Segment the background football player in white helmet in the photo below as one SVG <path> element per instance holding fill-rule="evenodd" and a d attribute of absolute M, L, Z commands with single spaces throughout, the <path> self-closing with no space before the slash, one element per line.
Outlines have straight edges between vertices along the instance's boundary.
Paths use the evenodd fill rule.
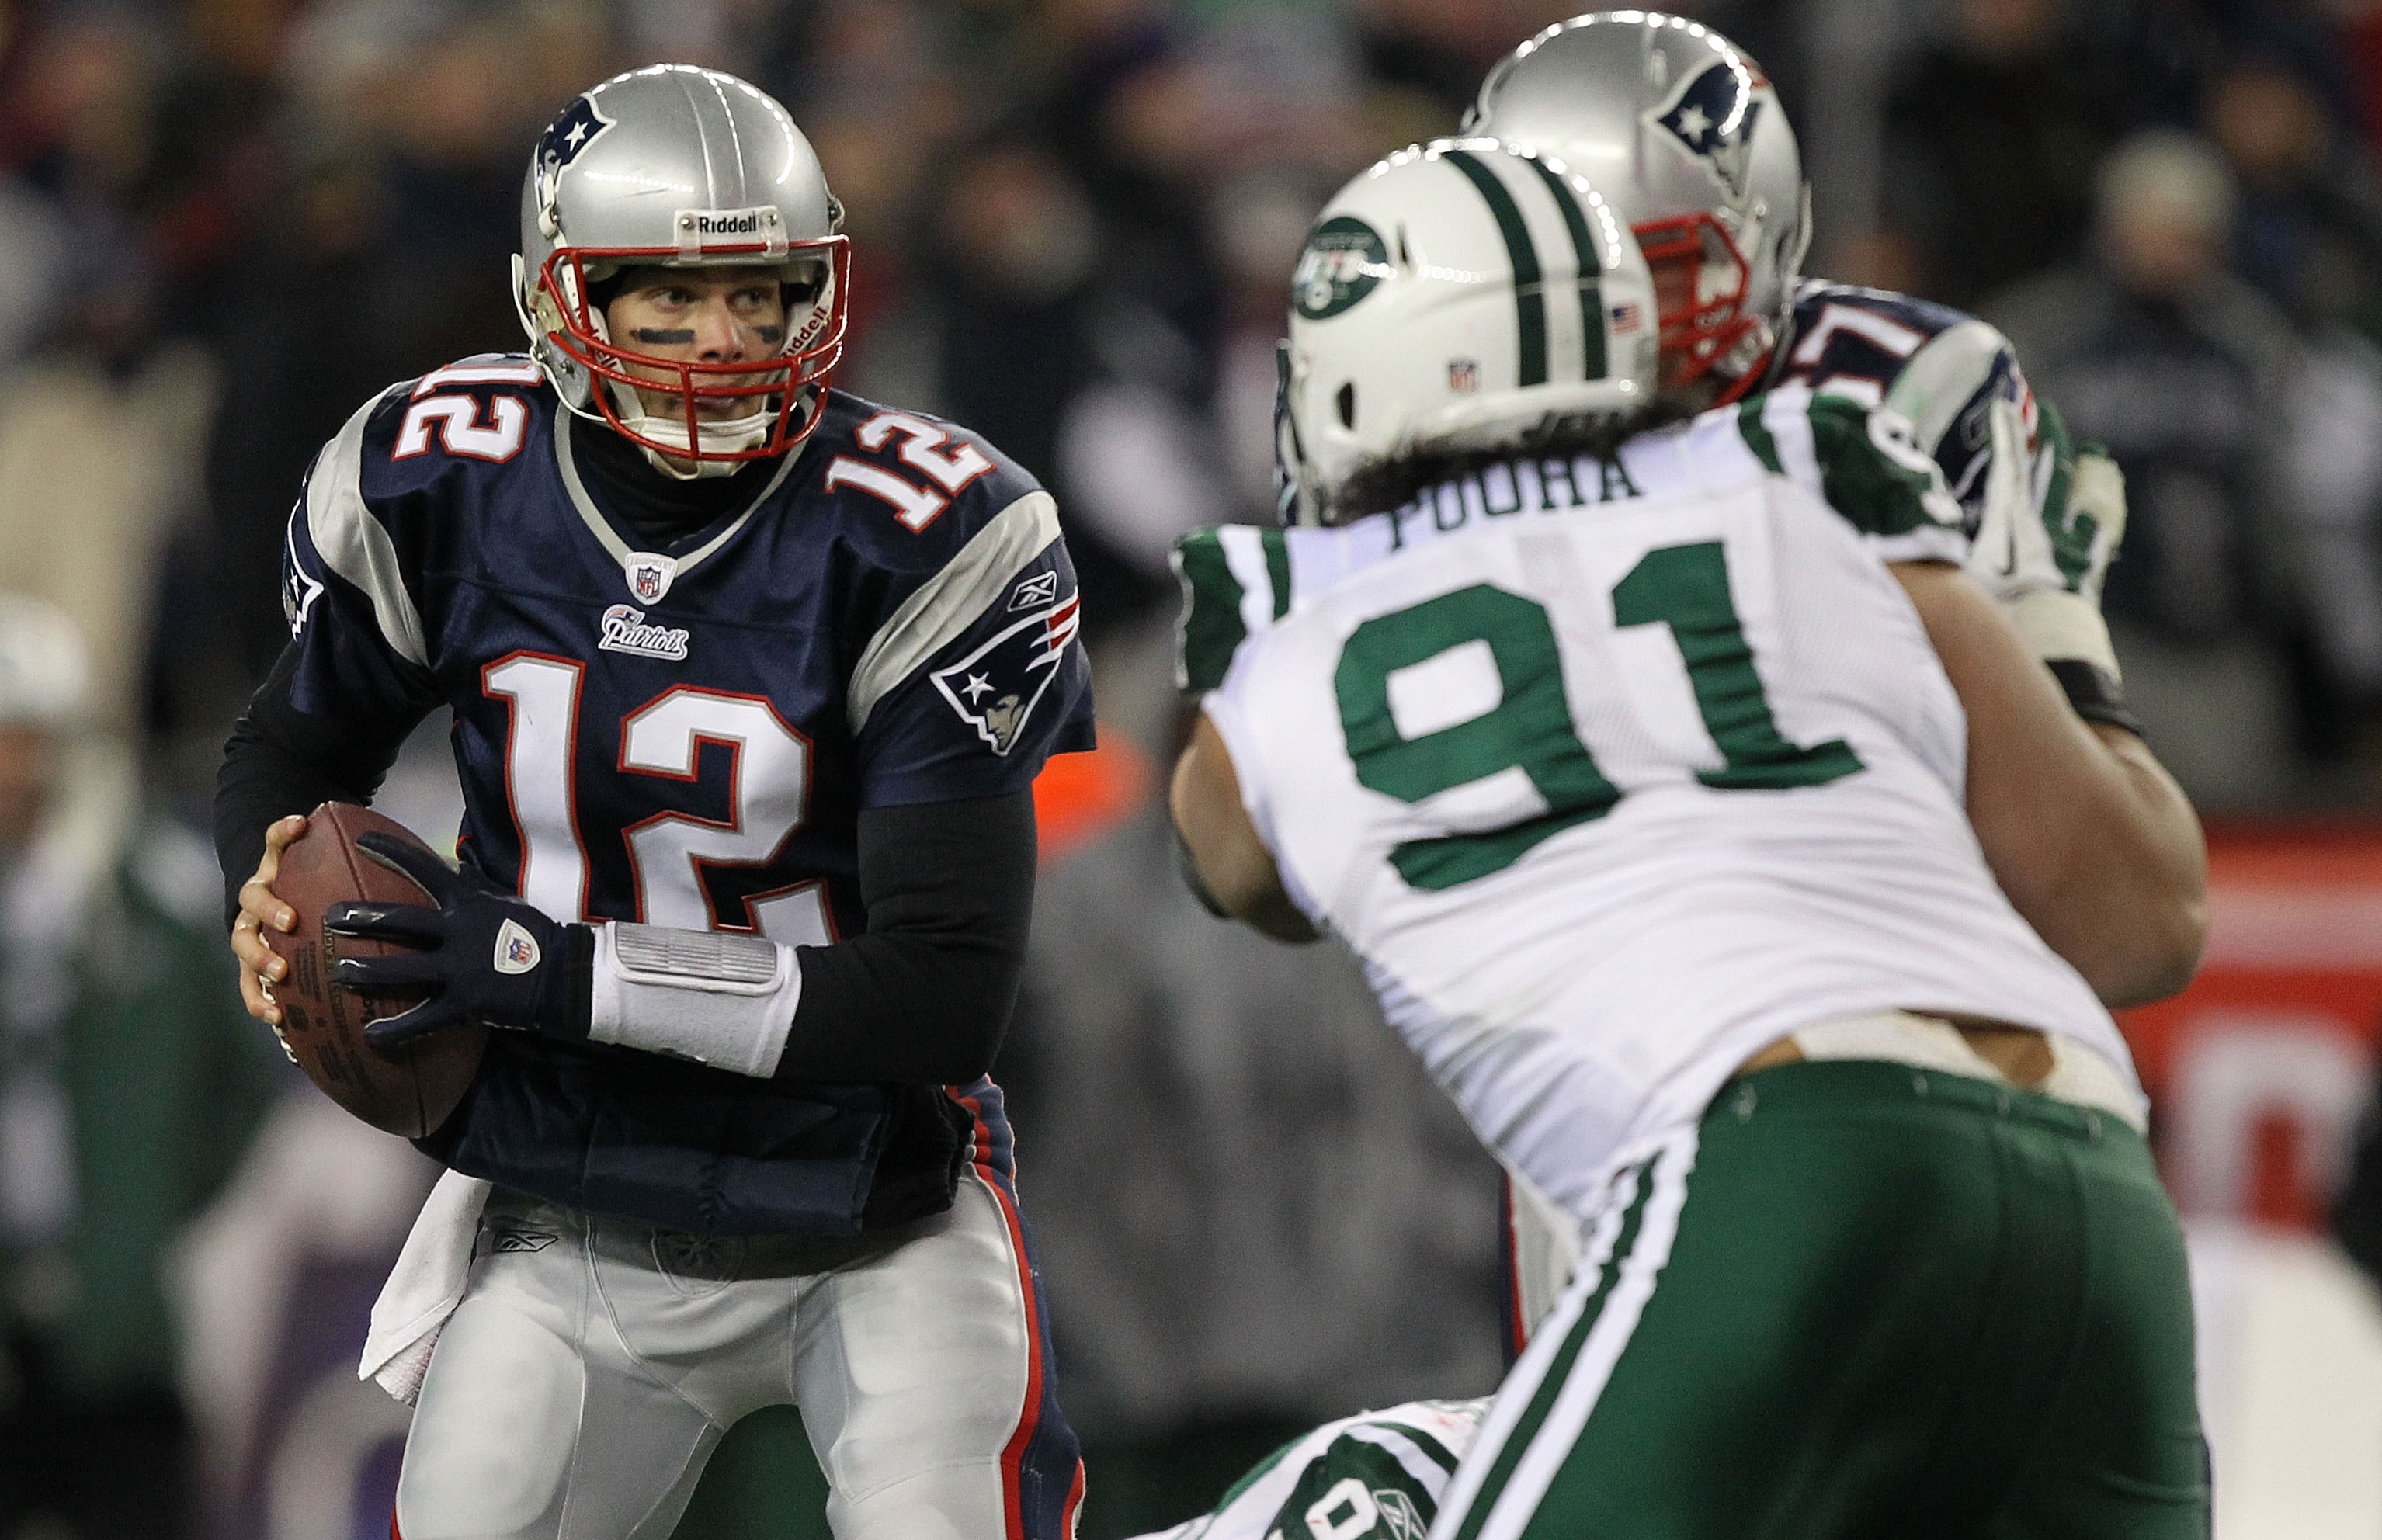
<path fill-rule="evenodd" d="M 1326 523 L 1290 548 L 1301 603 L 1241 645 L 1177 769 L 1172 803 L 1197 876 L 1220 909 L 1287 940 L 1334 934 L 1363 959 L 1386 1014 L 1492 1149 L 1587 1236 L 1579 1272 L 1501 1389 L 1431 1527 L 1444 1540 L 1566 1534 L 1931 1534 L 2000 1522 L 2015 1533 L 2199 1537 L 2208 1522 L 2180 1231 L 2141 1138 L 2146 1113 L 2123 1039 L 2096 996 L 2178 988 L 2198 957 L 2204 851 L 2137 790 L 2158 768 L 2130 740 L 2095 738 L 1958 562 L 1969 554 L 1964 514 L 1903 419 L 1885 409 L 1795 386 L 1645 432 L 1657 350 L 1639 344 L 1658 282 L 1591 186 L 1534 147 L 1465 139 L 1391 158 L 1344 189 L 1317 228 L 1358 253 L 1297 296 L 1286 401 Z"/>
<path fill-rule="evenodd" d="M 1449 1481 L 1474 1440 L 1491 1402 L 1483 1399 L 1417 1401 L 1335 1420 L 1281 1448 L 1232 1486 L 1212 1511 L 1141 1540 L 1425 1540 Z"/>
<path fill-rule="evenodd" d="M 1047 1360 L 1047 1326 L 1013 1193 L 1011 1133 L 988 1068 L 1019 984 L 1037 850 L 1030 782 L 1049 753 L 1091 746 L 1074 578 L 1050 496 L 997 450 L 954 424 L 831 392 L 850 288 L 840 211 L 804 137 L 775 100 L 719 72 L 667 65 L 619 76 L 576 97 L 544 133 L 523 183 L 518 291 L 532 352 L 464 359 L 368 401 L 317 458 L 289 529 L 286 589 L 292 642 L 235 733 L 218 785 L 217 842 L 226 873 L 244 876 L 232 935 L 252 1011 L 276 1018 L 264 984 L 284 971 L 258 933 L 291 918 L 272 889 L 278 855 L 321 800 L 367 801 L 409 730 L 447 705 L 464 801 L 463 876 L 414 866 L 438 907 L 345 905 L 325 924 L 428 949 L 339 967 L 342 984 L 433 993 L 370 1031 L 393 1045 L 473 1019 L 497 1026 L 472 1094 L 420 1146 L 448 1167 L 376 1310 L 363 1370 L 415 1406 L 394 1515 L 407 1539 L 668 1535 L 726 1429 L 761 1407 L 797 1403 L 829 1488 L 826 1517 L 839 1536 L 1060 1536 L 1072 1533 L 1081 1471 Z"/>
<path fill-rule="evenodd" d="M 2076 712 L 2130 757 L 2143 758 L 2098 599 L 2123 532 L 2126 502 L 2115 462 L 2070 445 L 2055 409 L 2032 397 L 2009 345 L 1986 323 L 1917 299 L 1799 277 L 1810 238 L 1809 202 L 1793 130 L 1763 71 L 1717 32 L 1688 18 L 1643 10 L 1585 15 L 1545 30 L 1495 67 L 1483 83 L 1467 128 L 1531 144 L 1591 176 L 1612 212 L 1636 234 L 1652 275 L 1662 353 L 1655 391 L 1674 409 L 1696 409 L 1783 383 L 1896 409 L 1961 505 L 1971 541 L 1967 565 L 2063 688 Z M 1177 556 L 1187 595 L 1179 681 L 1194 695 L 1219 683 L 1241 638 L 1298 605 L 1298 535 L 1225 530 L 1189 536 Z M 1568 1274 L 1572 1244 L 1558 1214 L 1517 1183 L 1511 1228 L 1520 1330 L 1543 1314 Z M 1314 522 L 1324 516 L 1317 468 L 1285 409 L 1280 429 L 1285 522 Z M 2135 777 L 2143 811 L 2195 837 L 2191 811 L 2162 773 Z M 1332 238 L 1320 228 L 1301 273 L 1317 267 Z M 1313 373 L 1291 349 L 1284 376 Z M 2104 996 L 2111 1006 L 2142 1003 L 2124 992 Z"/>

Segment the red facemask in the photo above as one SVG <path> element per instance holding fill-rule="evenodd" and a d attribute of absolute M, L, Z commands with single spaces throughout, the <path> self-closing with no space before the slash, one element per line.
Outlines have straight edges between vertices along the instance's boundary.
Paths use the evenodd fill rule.
<path fill-rule="evenodd" d="M 1660 389 L 1667 391 L 1694 383 L 1716 370 L 1762 322 L 1744 312 L 1752 270 L 1725 226 L 1709 212 L 1632 227 L 1651 271 L 1658 306 L 1660 331 Z M 1762 361 L 1756 361 L 1725 386 L 1713 404 L 1727 404 L 1744 396 L 1763 374 Z"/>
<path fill-rule="evenodd" d="M 552 253 L 539 272 L 538 287 L 562 322 L 560 328 L 547 333 L 555 347 L 597 379 L 667 397 L 666 414 L 683 421 L 687 436 L 683 445 L 655 439 L 624 422 L 611 390 L 599 384 L 592 395 L 608 425 L 645 448 L 681 460 L 742 461 L 780 457 L 797 447 L 816 427 L 830 374 L 841 361 L 847 328 L 848 239 L 841 235 L 792 243 L 765 259 L 773 264 L 797 253 L 816 252 L 828 259 L 827 302 L 810 305 L 799 328 L 792 325 L 780 351 L 765 359 L 731 362 L 668 360 L 620 346 L 603 336 L 590 308 L 587 263 L 598 262 L 629 264 L 670 263 L 681 255 L 676 248 L 564 248 Z M 702 406 L 734 404 L 736 419 L 769 412 L 770 424 L 761 442 L 737 450 L 703 447 Z M 709 247 L 706 257 L 735 261 L 734 249 Z M 755 246 L 752 259 L 761 262 L 766 248 Z"/>

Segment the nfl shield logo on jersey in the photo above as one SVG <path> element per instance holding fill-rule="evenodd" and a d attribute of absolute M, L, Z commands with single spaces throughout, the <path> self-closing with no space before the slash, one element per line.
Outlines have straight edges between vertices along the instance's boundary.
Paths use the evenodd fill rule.
<path fill-rule="evenodd" d="M 657 602 L 669 593 L 674 580 L 677 563 L 674 557 L 656 553 L 632 552 L 622 559 L 631 592 L 641 602 L 650 604 Z"/>
<path fill-rule="evenodd" d="M 1058 666 L 1079 626 L 1079 598 L 1070 597 L 1063 605 L 1028 616 L 1010 625 L 964 658 L 930 675 L 936 688 L 964 720 L 968 722 L 996 755 L 1006 755 L 1059 669 Z"/>

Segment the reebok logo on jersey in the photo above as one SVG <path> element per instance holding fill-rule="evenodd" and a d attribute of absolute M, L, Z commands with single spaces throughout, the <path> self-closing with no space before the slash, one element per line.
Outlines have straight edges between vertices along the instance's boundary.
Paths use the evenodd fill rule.
<path fill-rule="evenodd" d="M 509 919 L 502 923 L 495 942 L 493 966 L 497 973 L 510 976 L 524 974 L 534 970 L 542 959 L 540 949 L 534 938 L 515 921 Z"/>
<path fill-rule="evenodd" d="M 1037 605 L 1055 602 L 1057 595 L 1058 573 L 1054 570 L 1037 574 L 1021 581 L 1013 591 L 1006 608 L 1011 613 Z"/>
<path fill-rule="evenodd" d="M 998 757 L 1007 755 L 1053 678 L 1080 622 L 1080 597 L 1073 596 L 1055 608 L 1028 615 L 1010 625 L 966 657 L 929 675 L 936 688 L 964 720 L 969 723 Z"/>
<path fill-rule="evenodd" d="M 690 633 L 687 629 L 649 623 L 644 612 L 627 605 L 616 605 L 605 610 L 600 625 L 598 649 L 668 661 L 682 661 L 688 656 Z"/>
<path fill-rule="evenodd" d="M 533 1253 L 541 1252 L 558 1240 L 556 1233 L 502 1228 L 493 1232 L 493 1251 L 499 1254 Z"/>

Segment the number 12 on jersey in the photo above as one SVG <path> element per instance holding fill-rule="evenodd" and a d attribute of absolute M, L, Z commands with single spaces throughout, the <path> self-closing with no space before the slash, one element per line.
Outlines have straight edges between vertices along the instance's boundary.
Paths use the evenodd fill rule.
<path fill-rule="evenodd" d="M 1442 890 L 1499 872 L 1561 830 L 1605 816 L 1623 796 L 1598 766 L 1571 714 L 1555 629 L 1544 605 L 1491 584 L 1478 583 L 1360 623 L 1344 645 L 1333 680 L 1344 739 L 1359 784 L 1410 804 L 1515 768 L 1524 772 L 1549 811 L 1489 831 L 1404 841 L 1391 851 L 1391 862 L 1410 887 Z M 1701 720 L 1725 763 L 1697 778 L 1715 790 L 1773 790 L 1824 784 L 1862 768 L 1860 760 L 1841 739 L 1806 746 L 1788 741 L 1778 730 L 1732 595 L 1722 542 L 1709 541 L 1650 550 L 1610 592 L 1615 627 L 1666 626 L 1675 639 Z M 1393 676 L 1465 646 L 1484 647 L 1500 686 L 1499 703 L 1479 715 L 1410 738 L 1401 733 L 1392 703 Z"/>
<path fill-rule="evenodd" d="M 743 916 L 718 915 L 704 882 L 705 867 L 765 865 L 807 818 L 810 743 L 761 698 L 681 685 L 627 715 L 620 729 L 619 771 L 687 783 L 695 779 L 702 744 L 722 745 L 736 756 L 730 816 L 725 823 L 663 812 L 621 831 L 635 877 L 638 920 L 688 929 L 740 928 Z M 520 896 L 552 916 L 586 919 L 587 858 L 572 792 L 583 666 L 569 660 L 520 652 L 483 668 L 483 689 L 510 709 L 506 773 L 510 800 L 522 845 Z M 780 943 L 821 945 L 835 938 L 822 884 L 814 879 L 750 897 L 743 903 L 755 929 Z"/>

